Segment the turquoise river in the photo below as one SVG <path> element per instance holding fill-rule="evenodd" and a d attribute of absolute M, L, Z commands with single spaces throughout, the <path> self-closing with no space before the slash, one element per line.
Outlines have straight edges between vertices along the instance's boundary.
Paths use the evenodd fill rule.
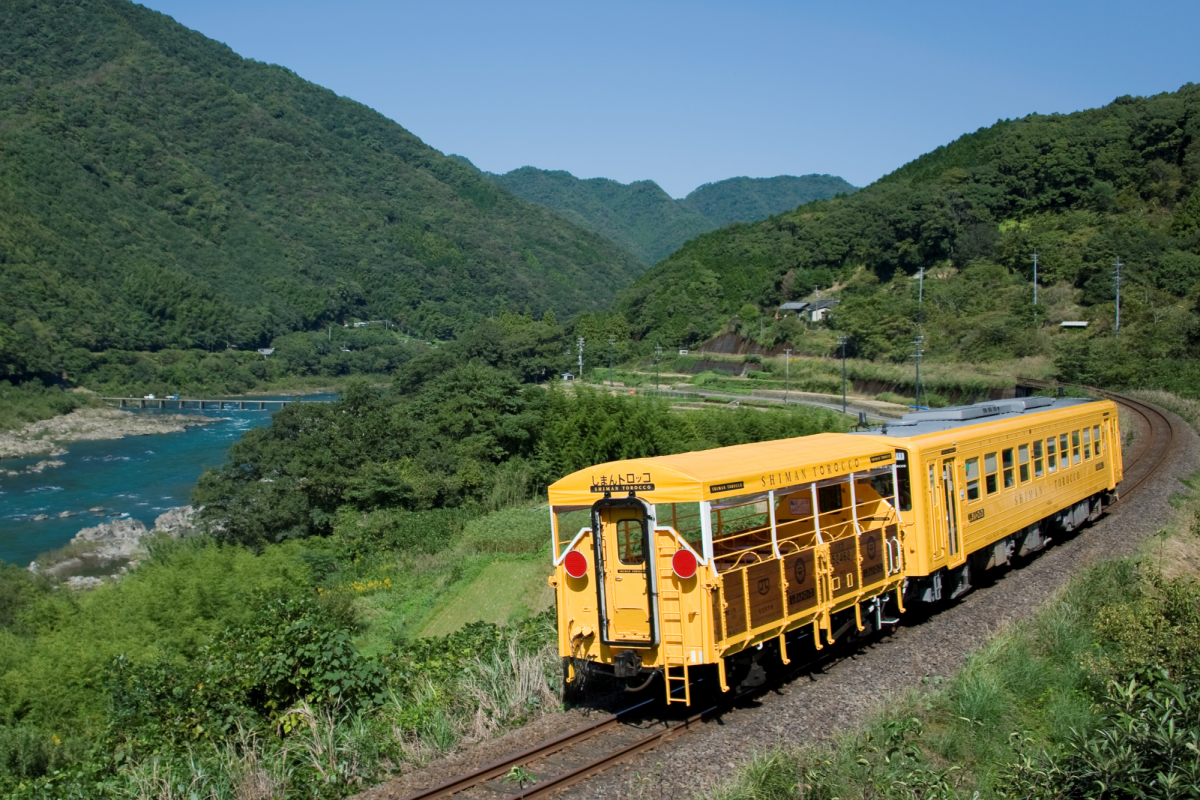
<path fill-rule="evenodd" d="M 269 423 L 272 411 L 221 409 L 166 411 L 148 409 L 131 412 L 139 414 L 201 414 L 215 420 L 212 424 L 188 427 L 184 432 L 135 436 L 119 439 L 64 443 L 67 453 L 53 458 L 65 464 L 36 473 L 0 476 L 0 560 L 25 566 L 39 554 L 65 545 L 82 528 L 121 518 L 136 518 L 150 527 L 158 515 L 169 508 L 189 503 L 189 496 L 203 470 L 224 463 L 228 449 L 250 428 Z M 0 470 L 20 470 L 51 457 L 45 456 L 0 461 Z M 306 395 L 307 400 L 331 400 L 334 395 Z M 295 399 L 291 396 L 273 395 L 243 399 Z"/>

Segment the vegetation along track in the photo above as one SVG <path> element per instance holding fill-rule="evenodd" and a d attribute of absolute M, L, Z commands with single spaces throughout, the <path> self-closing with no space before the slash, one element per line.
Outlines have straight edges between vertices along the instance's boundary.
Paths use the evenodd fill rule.
<path fill-rule="evenodd" d="M 649 699 L 469 773 L 409 796 L 408 800 L 434 800 L 462 793 L 462 797 L 493 797 L 534 798 L 551 796 L 685 733 L 740 707 L 747 714 L 770 712 L 745 701 L 761 697 L 801 675 L 813 673 L 821 665 L 856 652 L 852 646 L 826 651 L 778 673 L 767 685 L 734 694 L 682 719 L 667 713 L 656 691 L 653 699 Z M 1084 386 L 1091 393 L 1108 397 L 1136 415 L 1143 423 L 1127 456 L 1119 495 L 1123 504 L 1160 471 L 1181 441 L 1175 430 L 1177 422 L 1152 405 L 1115 393 Z M 1036 381 L 1021 382 L 1052 388 L 1058 384 Z M 938 615 L 934 614 L 925 625 L 936 624 Z"/>

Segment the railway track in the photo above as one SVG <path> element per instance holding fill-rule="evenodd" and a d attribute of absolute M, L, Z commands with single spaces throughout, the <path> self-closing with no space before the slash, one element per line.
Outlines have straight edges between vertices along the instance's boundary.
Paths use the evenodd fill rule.
<path fill-rule="evenodd" d="M 405 800 L 436 800 L 462 794 L 462 798 L 545 798 L 588 779 L 643 752 L 659 746 L 716 717 L 734 709 L 748 699 L 759 696 L 826 662 L 850 653 L 846 648 L 836 648 L 782 671 L 763 686 L 734 694 L 682 719 L 665 720 L 654 713 L 664 711 L 658 698 L 647 700 L 474 771 L 409 796 Z M 1147 433 L 1135 438 L 1133 452 L 1127 455 L 1123 480 L 1118 491 L 1122 502 L 1153 477 L 1171 455 L 1178 440 L 1174 422 L 1154 406 L 1123 395 L 1089 387 L 1081 387 L 1094 394 L 1109 398 L 1144 420 Z M 1059 384 L 1023 379 L 1022 384 L 1053 388 Z"/>

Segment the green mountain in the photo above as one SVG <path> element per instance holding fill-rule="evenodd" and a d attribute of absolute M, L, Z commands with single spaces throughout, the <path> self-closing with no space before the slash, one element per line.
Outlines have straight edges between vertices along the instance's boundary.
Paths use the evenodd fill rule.
<path fill-rule="evenodd" d="M 812 201 L 830 198 L 840 194 L 852 194 L 857 188 L 837 176 L 811 174 L 804 176 L 778 176 L 770 178 L 737 177 L 702 185 L 679 201 L 680 205 L 702 215 L 718 227 L 737 222 L 751 222 L 794 209 Z"/>
<path fill-rule="evenodd" d="M 605 238 L 514 196 L 369 108 L 314 85 L 281 67 L 253 62 L 157 13 L 124 0 L 81 0 L 69 3 L 11 0 L 0 9 L 0 378 L 60 371 L 80 352 L 188 347 L 217 339 L 243 346 L 266 343 L 277 335 L 354 318 L 387 318 L 422 336 L 446 336 L 505 306 L 566 314 L 606 307 L 616 291 L 645 268 Z"/>
<path fill-rule="evenodd" d="M 526 166 L 502 175 L 486 173 L 492 180 L 524 199 L 551 208 L 569 219 L 611 239 L 649 265 L 657 263 L 692 238 L 732 222 L 749 222 L 794 208 L 803 203 L 856 190 L 842 179 L 825 175 L 783 176 L 768 179 L 734 178 L 702 186 L 681 200 L 675 200 L 651 180 L 624 184 L 604 178 L 580 179 L 564 171 L 548 171 Z"/>
<path fill-rule="evenodd" d="M 851 336 L 851 351 L 872 358 L 906 360 L 914 333 L 924 334 L 926 354 L 984 359 L 1054 355 L 1063 376 L 1120 385 L 1180 385 L 1175 360 L 1200 358 L 1196 305 L 1200 284 L 1200 87 L 1189 83 L 1178 91 L 1145 98 L 1122 97 L 1105 107 L 1067 115 L 1035 115 L 996 123 L 927 154 L 850 196 L 816 202 L 760 222 L 733 226 L 695 238 L 620 293 L 616 306 L 636 337 L 687 347 L 720 332 L 736 316 L 771 316 L 783 301 L 808 298 L 816 285 L 842 300 L 828 324 Z M 1124 264 L 1120 340 L 1115 334 L 1114 261 Z M 1058 323 L 1066 319 L 1089 320 L 1087 332 L 1060 336 Z M 1040 306 L 1032 306 L 1032 255 L 1039 255 Z M 777 325 L 765 335 L 797 341 L 804 331 Z M 925 269 L 924 282 L 912 279 Z"/>

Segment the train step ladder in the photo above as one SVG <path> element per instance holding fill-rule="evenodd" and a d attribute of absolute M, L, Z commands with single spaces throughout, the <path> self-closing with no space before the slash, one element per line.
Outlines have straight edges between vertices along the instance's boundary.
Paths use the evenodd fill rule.
<path fill-rule="evenodd" d="M 663 672 L 667 703 L 679 703 L 690 704 L 690 682 L 688 677 L 687 654 L 685 646 L 681 594 L 675 587 L 661 590 L 659 595 L 662 626 L 662 644 Z M 657 552 L 661 559 L 669 563 L 669 559 L 676 549 L 674 543 L 665 546 L 660 542 Z M 672 573 L 670 569 L 663 569 L 660 576 L 667 580 Z M 681 694 L 675 694 L 679 688 L 683 688 Z"/>
<path fill-rule="evenodd" d="M 676 664 L 668 663 L 664 665 L 664 676 L 666 688 L 666 700 L 668 704 L 677 703 L 690 704 L 690 685 L 687 662 Z M 672 690 L 676 687 L 682 687 L 682 695 L 676 696 Z"/>

